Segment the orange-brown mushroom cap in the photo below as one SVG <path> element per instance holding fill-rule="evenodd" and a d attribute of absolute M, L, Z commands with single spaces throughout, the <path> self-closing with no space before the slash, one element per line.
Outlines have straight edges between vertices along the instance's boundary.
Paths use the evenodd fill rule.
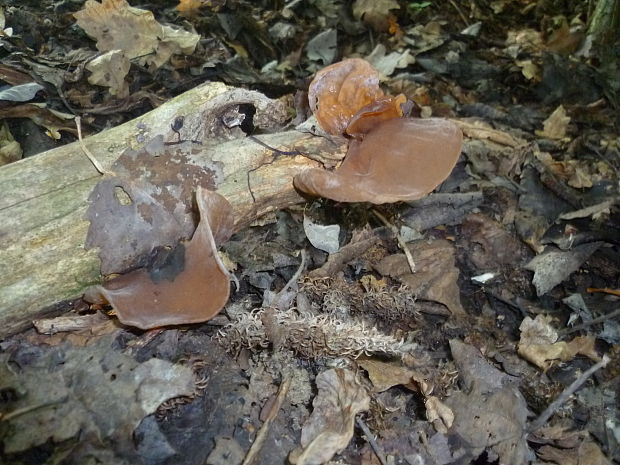
<path fill-rule="evenodd" d="M 181 270 L 175 276 L 169 277 L 155 276 L 153 272 L 146 269 L 139 269 L 115 278 L 101 286 L 97 286 L 88 293 L 87 300 L 95 301 L 103 299 L 112 305 L 122 323 L 144 329 L 170 325 L 195 323 L 207 321 L 217 314 L 224 306 L 228 300 L 230 291 L 230 281 L 228 272 L 218 256 L 216 242 L 226 241 L 232 233 L 234 224 L 231 205 L 223 196 L 211 191 L 200 189 L 195 193 L 201 219 L 191 240 L 185 244 L 183 265 Z"/>
<path fill-rule="evenodd" d="M 447 178 L 457 162 L 462 147 L 462 132 L 452 121 L 436 118 L 423 119 L 413 118 L 396 118 L 381 122 L 376 128 L 371 130 L 361 142 L 356 140 L 351 142 L 348 153 L 340 167 L 333 171 L 321 169 L 309 169 L 294 177 L 294 184 L 297 189 L 308 194 L 344 202 L 367 202 L 378 204 L 391 202 L 415 200 L 424 196 L 432 191 Z"/>
<path fill-rule="evenodd" d="M 379 73 L 366 61 L 359 58 L 351 58 L 328 66 L 319 71 L 311 83 L 308 92 L 309 106 L 322 128 L 331 135 L 343 135 L 353 115 L 365 106 L 381 98 L 384 94 L 379 85 Z"/>

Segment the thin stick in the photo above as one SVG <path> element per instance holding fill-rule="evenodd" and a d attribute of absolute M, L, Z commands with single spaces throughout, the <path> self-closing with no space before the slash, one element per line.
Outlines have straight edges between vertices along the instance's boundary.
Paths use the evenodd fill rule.
<path fill-rule="evenodd" d="M 601 368 L 605 367 L 611 359 L 605 354 L 600 362 L 595 364 L 590 368 L 584 372 L 555 399 L 528 427 L 527 432 L 531 434 L 541 428 L 560 407 L 581 385 L 585 383 L 592 374 Z"/>
<path fill-rule="evenodd" d="M 361 418 L 357 417 L 356 422 L 363 432 L 368 442 L 382 465 L 387 465 L 387 460 L 384 452 L 382 448 L 378 444 L 375 439 L 373 434 L 365 423 Z"/>
<path fill-rule="evenodd" d="M 81 118 L 76 115 L 75 119 L 78 135 L 78 139 L 81 147 L 86 156 L 90 161 L 98 172 L 102 175 L 106 175 L 115 176 L 114 172 L 106 170 L 100 163 L 96 158 L 88 149 L 85 145 L 82 138 L 81 127 Z"/>
<path fill-rule="evenodd" d="M 48 407 L 59 403 L 63 401 L 59 400 L 57 401 L 52 401 L 28 406 L 18 409 L 12 411 L 4 414 L 0 413 L 0 421 L 8 421 L 12 419 L 26 414 L 36 410 L 42 408 Z"/>
<path fill-rule="evenodd" d="M 250 448 L 241 465 L 250 465 L 254 462 L 266 439 L 271 425 L 279 412 L 285 399 L 291 384 L 291 378 L 286 378 L 281 384 L 275 400 L 269 411 L 266 419 L 260 429 L 255 440 Z"/>
<path fill-rule="evenodd" d="M 256 203 L 256 199 L 251 186 L 250 173 L 256 171 L 260 168 L 266 165 L 269 165 L 275 162 L 278 156 L 289 156 L 304 155 L 303 153 L 297 150 L 289 151 L 283 151 L 270 146 L 254 136 L 250 135 L 247 137 L 254 142 L 271 151 L 274 153 L 272 160 L 268 162 L 262 163 L 256 167 L 248 170 L 246 175 L 246 179 L 249 192 L 252 198 L 253 203 Z"/>
<path fill-rule="evenodd" d="M 587 292 L 590 293 L 605 293 L 617 296 L 620 296 L 620 290 L 611 289 L 607 288 L 587 288 Z"/>
<path fill-rule="evenodd" d="M 454 1 L 455 0 L 449 0 L 449 2 L 455 9 L 461 18 L 464 22 L 466 26 L 469 26 L 469 23 L 466 17 L 463 13 L 459 7 Z"/>
<path fill-rule="evenodd" d="M 306 265 L 307 258 L 305 249 L 301 249 L 300 252 L 301 258 L 301 262 L 296 272 L 290 279 L 283 288 L 278 294 L 282 294 L 289 289 L 296 285 L 301 275 L 305 269 Z"/>
<path fill-rule="evenodd" d="M 400 234 L 396 226 L 389 222 L 380 212 L 373 208 L 371 211 L 384 225 L 390 229 L 395 236 L 399 245 L 399 247 L 403 250 L 412 273 L 416 272 L 415 262 L 411 253 L 404 240 Z"/>
<path fill-rule="evenodd" d="M 306 267 L 307 257 L 306 252 L 303 248 L 300 251 L 301 258 L 301 262 L 296 272 L 295 273 L 278 293 L 274 295 L 272 293 L 266 292 L 263 301 L 263 306 L 274 306 L 280 308 L 283 304 L 283 300 L 287 298 L 287 292 L 295 286 L 296 286 L 302 273 L 303 273 Z"/>
<path fill-rule="evenodd" d="M 603 322 L 607 320 L 612 319 L 620 315 L 620 308 L 610 313 L 601 316 L 588 321 L 576 326 L 559 331 L 561 335 L 569 334 L 580 330 L 592 325 Z"/>

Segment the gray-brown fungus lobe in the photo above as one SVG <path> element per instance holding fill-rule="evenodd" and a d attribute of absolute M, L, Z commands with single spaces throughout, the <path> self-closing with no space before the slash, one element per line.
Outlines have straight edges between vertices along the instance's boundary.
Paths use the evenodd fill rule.
<path fill-rule="evenodd" d="M 213 190 L 217 188 L 218 174 L 215 164 L 210 168 L 202 166 L 197 160 L 193 160 L 194 145 L 190 143 L 169 146 L 163 145 L 163 138 L 159 136 L 150 141 L 144 148 L 137 150 L 127 149 L 111 167 L 118 176 L 111 178 L 105 178 L 96 185 L 89 197 L 90 204 L 87 214 L 90 225 L 85 245 L 86 249 L 99 248 L 102 274 L 121 273 L 137 267 L 145 266 L 153 250 L 159 247 L 173 247 L 179 240 L 189 238 L 194 230 L 197 221 L 193 207 L 194 193 L 199 186 Z"/>
<path fill-rule="evenodd" d="M 190 241 L 180 244 L 170 256 L 171 260 L 154 268 L 141 268 L 115 278 L 102 285 L 90 289 L 85 296 L 86 300 L 98 303 L 108 302 L 113 307 L 122 323 L 144 329 L 148 329 L 162 326 L 195 323 L 207 321 L 217 314 L 228 301 L 230 290 L 229 274 L 217 254 L 217 244 L 226 241 L 233 232 L 234 224 L 231 205 L 223 196 L 207 190 L 197 189 L 196 200 L 200 214 L 200 221 Z"/>

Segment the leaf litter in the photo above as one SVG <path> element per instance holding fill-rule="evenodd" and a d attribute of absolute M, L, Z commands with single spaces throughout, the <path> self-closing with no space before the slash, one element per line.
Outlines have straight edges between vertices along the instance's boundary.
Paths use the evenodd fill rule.
<path fill-rule="evenodd" d="M 376 463 L 387 458 L 394 463 L 610 463 L 618 460 L 618 294 L 618 156 L 620 149 L 609 65 L 594 66 L 582 23 L 588 14 L 578 5 L 554 10 L 540 2 L 472 2 L 470 11 L 454 1 L 442 8 L 430 2 L 290 2 L 277 8 L 227 1 L 132 6 L 124 0 L 87 1 L 82 8 L 55 5 L 44 13 L 52 25 L 34 19 L 31 3 L 3 8 L 1 40 L 7 54 L 0 59 L 0 79 L 9 86 L 2 104 L 3 142 L 8 162 L 20 157 L 26 143 L 19 122 L 32 121 L 31 130 L 59 145 L 73 139 L 75 114 L 82 114 L 89 133 L 123 122 L 208 79 L 262 90 L 305 119 L 304 96 L 313 73 L 342 58 L 364 58 L 381 73 L 382 95 L 406 95 L 420 115 L 449 118 L 466 137 L 454 171 L 435 194 L 413 202 L 378 207 L 392 228 L 377 220 L 366 207 L 315 199 L 312 221 L 298 208 L 279 213 L 275 220 L 241 230 L 224 247 L 229 267 L 237 269 L 240 287 L 219 316 L 207 323 L 141 332 L 112 324 L 103 327 L 84 306 L 67 320 L 36 321 L 40 334 L 31 331 L 2 341 L 1 459 L 14 463 L 53 463 L 63 455 L 70 464 L 95 459 L 105 463 L 240 463 L 269 417 L 269 430 L 256 459 L 262 463 Z M 100 248 L 105 276 L 167 260 L 172 249 L 193 235 L 198 217 L 193 201 L 197 188 L 216 189 L 220 166 L 204 171 L 192 161 L 192 141 L 175 145 L 170 137 L 123 154 L 112 170 L 122 177 L 102 180 L 92 197 L 90 246 Z M 246 114 L 233 104 L 220 125 L 189 123 L 213 143 L 244 135 Z M 270 409 L 286 379 L 292 384 L 280 408 Z M 265 128 L 284 129 L 276 112 L 268 112 Z M 407 247 L 415 266 L 414 272 L 399 243 L 408 226 Z"/>

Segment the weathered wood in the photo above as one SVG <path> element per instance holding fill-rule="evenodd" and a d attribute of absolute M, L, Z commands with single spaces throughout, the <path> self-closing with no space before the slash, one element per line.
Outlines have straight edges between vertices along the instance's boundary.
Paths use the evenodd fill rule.
<path fill-rule="evenodd" d="M 0 181 L 3 191 L 0 201 L 0 337 L 30 326 L 32 320 L 48 314 L 52 305 L 58 302 L 79 297 L 86 287 L 101 280 L 97 250 L 85 250 L 84 245 L 89 224 L 85 217 L 90 192 L 101 178 L 83 152 L 78 143 L 73 143 L 0 168 Z M 154 136 L 161 135 L 168 141 L 176 140 L 177 136 L 170 127 L 177 117 L 184 116 L 181 138 L 204 141 L 194 158 L 203 166 L 218 162 L 222 169 L 222 178 L 217 190 L 231 202 L 235 211 L 237 227 L 242 228 L 265 213 L 302 201 L 292 186 L 292 177 L 301 170 L 319 165 L 306 156 L 279 156 L 245 136 L 238 127 L 230 128 L 224 123 L 233 119 L 240 104 L 252 105 L 256 109 L 254 124 L 267 130 L 277 130 L 286 116 L 283 105 L 254 92 L 231 88 L 219 83 L 210 83 L 195 88 L 137 119 L 85 139 L 86 146 L 108 169 L 126 148 L 139 148 Z M 296 149 L 317 159 L 342 157 L 342 150 L 329 141 L 296 131 L 286 131 L 258 136 L 267 144 L 285 151 Z M 248 170 L 254 196 L 254 202 L 248 188 Z"/>

